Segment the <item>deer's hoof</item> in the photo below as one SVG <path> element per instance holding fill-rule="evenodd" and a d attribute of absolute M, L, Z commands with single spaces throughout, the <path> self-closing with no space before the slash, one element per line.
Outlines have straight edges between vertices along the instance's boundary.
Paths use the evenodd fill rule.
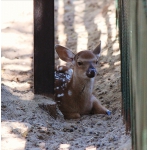
<path fill-rule="evenodd" d="M 106 112 L 109 117 L 111 115 L 111 111 L 109 110 Z"/>

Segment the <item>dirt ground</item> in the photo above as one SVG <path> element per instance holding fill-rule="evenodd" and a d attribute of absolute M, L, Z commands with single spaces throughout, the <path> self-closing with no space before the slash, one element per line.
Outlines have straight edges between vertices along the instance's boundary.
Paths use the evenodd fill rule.
<path fill-rule="evenodd" d="M 60 112 L 56 120 L 39 108 L 38 104 L 45 103 L 49 103 L 54 104 L 53 100 L 44 96 L 34 95 L 33 90 L 33 1 L 2 1 L 2 26 L 1 33 L 2 39 L 1 50 L 1 84 L 1 149 L 4 150 L 82 150 L 131 150 L 131 141 L 130 134 L 126 135 L 125 127 L 121 113 L 121 94 L 120 61 L 120 54 L 116 27 L 115 12 L 115 4 L 113 0 L 94 0 L 90 1 L 82 0 L 55 0 L 55 44 L 60 44 L 69 48 L 75 52 L 86 49 L 93 50 L 101 39 L 102 45 L 102 50 L 101 57 L 99 61 L 98 74 L 96 78 L 95 84 L 93 92 L 103 105 L 113 112 L 111 116 L 103 115 L 87 115 L 75 120 L 64 120 L 63 116 Z M 65 63 L 59 60 L 56 54 L 55 59 L 56 65 Z"/>

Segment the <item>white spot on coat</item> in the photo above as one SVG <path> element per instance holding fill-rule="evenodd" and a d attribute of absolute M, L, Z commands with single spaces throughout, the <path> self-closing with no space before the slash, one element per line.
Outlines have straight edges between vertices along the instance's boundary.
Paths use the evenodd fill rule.
<path fill-rule="evenodd" d="M 73 69 L 70 69 L 66 71 L 67 74 L 71 76 L 72 76 L 73 72 Z"/>
<path fill-rule="evenodd" d="M 58 94 L 57 97 L 63 97 L 64 95 L 64 93 L 60 94 Z"/>
<path fill-rule="evenodd" d="M 71 76 L 67 74 L 66 77 L 67 80 L 71 80 Z"/>
<path fill-rule="evenodd" d="M 65 87 L 67 87 L 67 83 L 65 83 Z"/>
<path fill-rule="evenodd" d="M 60 67 L 59 70 L 60 71 L 64 68 L 62 67 Z"/>
<path fill-rule="evenodd" d="M 69 97 L 70 96 L 72 95 L 72 91 L 70 89 L 68 92 Z"/>

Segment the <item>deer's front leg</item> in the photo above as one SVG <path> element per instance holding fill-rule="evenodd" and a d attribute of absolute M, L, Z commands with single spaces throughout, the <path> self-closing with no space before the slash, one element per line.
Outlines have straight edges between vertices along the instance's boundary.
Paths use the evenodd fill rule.
<path fill-rule="evenodd" d="M 99 100 L 93 95 L 92 94 L 92 99 L 93 103 L 92 112 L 94 114 L 104 114 L 111 115 L 111 111 L 110 111 L 100 104 Z"/>

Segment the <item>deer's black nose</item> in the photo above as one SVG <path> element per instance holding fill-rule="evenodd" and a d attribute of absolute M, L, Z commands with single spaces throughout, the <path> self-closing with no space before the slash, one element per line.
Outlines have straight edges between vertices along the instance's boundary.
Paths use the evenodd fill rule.
<path fill-rule="evenodd" d="M 86 73 L 86 75 L 90 78 L 96 77 L 95 76 L 97 71 L 96 70 L 92 65 L 90 65 Z"/>

